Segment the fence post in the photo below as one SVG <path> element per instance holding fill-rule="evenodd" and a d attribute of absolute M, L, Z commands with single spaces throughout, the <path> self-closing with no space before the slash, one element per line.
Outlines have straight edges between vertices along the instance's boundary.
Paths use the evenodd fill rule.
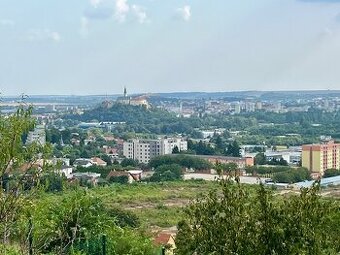
<path fill-rule="evenodd" d="M 165 255 L 166 248 L 164 247 L 162 247 L 161 251 L 161 255 Z"/>
<path fill-rule="evenodd" d="M 106 255 L 106 243 L 107 239 L 106 241 L 106 235 L 103 235 L 102 238 L 102 254 L 105 255 Z"/>

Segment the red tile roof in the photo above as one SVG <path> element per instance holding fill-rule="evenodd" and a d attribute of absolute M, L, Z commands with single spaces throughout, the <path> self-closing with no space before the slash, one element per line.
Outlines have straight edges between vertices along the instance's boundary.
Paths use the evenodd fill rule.
<path fill-rule="evenodd" d="M 167 233 L 159 233 L 157 237 L 154 239 L 154 243 L 157 245 L 164 245 L 168 244 L 169 240 L 172 238 L 173 238 L 171 234 Z"/>

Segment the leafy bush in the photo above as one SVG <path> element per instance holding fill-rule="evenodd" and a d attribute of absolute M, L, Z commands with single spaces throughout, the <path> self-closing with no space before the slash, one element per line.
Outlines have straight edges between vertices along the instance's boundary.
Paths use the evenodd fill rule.
<path fill-rule="evenodd" d="M 247 188 L 239 183 L 235 184 L 227 180 L 221 182 L 220 190 L 211 192 L 207 195 L 200 197 L 186 209 L 186 218 L 178 224 L 178 233 L 176 237 L 177 254 L 181 255 L 194 254 L 247 254 L 251 255 L 276 254 L 286 255 L 297 254 L 313 254 L 317 255 L 336 254 L 340 252 L 339 238 L 340 230 L 339 205 L 322 200 L 318 194 L 320 184 L 315 184 L 311 189 L 302 189 L 300 195 L 293 196 L 288 199 L 281 200 L 262 185 L 257 188 L 257 196 L 252 195 Z"/>
<path fill-rule="evenodd" d="M 128 176 L 114 176 L 110 177 L 109 181 L 110 183 L 114 183 L 127 184 L 129 179 Z"/>
<path fill-rule="evenodd" d="M 172 164 L 168 165 L 162 165 L 156 168 L 155 171 L 155 172 L 150 179 L 150 181 L 173 181 L 182 179 L 183 171 L 182 173 L 182 168 L 180 165 L 176 164 Z"/>
<path fill-rule="evenodd" d="M 308 170 L 304 168 L 299 168 L 297 169 L 292 169 L 287 171 L 274 174 L 273 178 L 272 178 L 274 182 L 283 183 L 294 183 L 312 179 L 311 178 Z"/>
<path fill-rule="evenodd" d="M 107 210 L 109 216 L 114 218 L 116 220 L 116 224 L 120 227 L 127 227 L 136 228 L 140 226 L 140 222 L 138 216 L 130 211 L 124 210 L 116 207 Z"/>
<path fill-rule="evenodd" d="M 324 173 L 323 177 L 325 178 L 330 177 L 336 176 L 340 175 L 340 170 L 338 169 L 327 169 Z"/>
<path fill-rule="evenodd" d="M 188 168 L 192 168 L 198 170 L 203 170 L 210 169 L 212 168 L 212 164 L 206 160 L 192 156 L 186 155 L 182 155 L 178 154 L 180 155 L 169 155 L 159 156 L 154 158 L 150 160 L 149 164 L 150 168 L 156 168 L 162 165 L 166 165 L 175 164 L 182 166 L 180 167 Z"/>

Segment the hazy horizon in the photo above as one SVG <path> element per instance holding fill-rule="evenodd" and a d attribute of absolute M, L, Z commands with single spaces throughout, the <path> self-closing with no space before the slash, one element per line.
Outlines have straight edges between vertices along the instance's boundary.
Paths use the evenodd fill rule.
<path fill-rule="evenodd" d="M 312 92 L 319 93 L 323 92 L 324 93 L 330 92 L 331 93 L 335 92 L 336 93 L 340 93 L 340 89 L 320 89 L 300 90 L 246 90 L 224 91 L 176 91 L 154 92 L 136 92 L 132 91 L 127 94 L 130 95 L 143 95 L 148 94 L 153 95 L 162 94 L 166 95 L 167 94 L 187 94 L 204 93 L 209 94 L 240 93 L 244 92 L 245 93 L 251 93 L 255 92 L 260 93 L 272 93 L 270 92 L 278 93 L 303 92 L 307 94 Z M 24 93 L 10 95 L 0 94 L 1 98 L 18 98 L 22 96 L 35 97 L 53 96 L 62 97 L 70 97 L 74 96 L 85 97 L 94 97 L 117 96 L 123 96 L 122 90 L 121 93 L 103 94 L 22 94 Z"/>
<path fill-rule="evenodd" d="M 3 96 L 10 96 L 22 94 L 33 95 L 120 95 L 125 85 L 131 94 L 150 93 L 256 91 L 327 90 L 340 89 L 340 72 L 336 69 L 340 64 L 340 0 L 248 0 L 240 1 L 218 0 L 213 2 L 186 0 L 79 0 L 70 1 L 61 0 L 39 1 L 2 0 L 0 6 L 0 91 Z"/>

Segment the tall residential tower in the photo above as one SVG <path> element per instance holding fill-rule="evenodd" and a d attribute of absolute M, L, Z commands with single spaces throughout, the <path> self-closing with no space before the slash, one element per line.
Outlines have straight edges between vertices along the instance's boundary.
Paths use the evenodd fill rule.
<path fill-rule="evenodd" d="M 340 169 L 340 144 L 336 143 L 332 140 L 325 143 L 318 144 L 302 145 L 302 166 L 305 167 L 314 173 L 318 173 L 323 174 L 325 170 L 330 169 Z"/>

